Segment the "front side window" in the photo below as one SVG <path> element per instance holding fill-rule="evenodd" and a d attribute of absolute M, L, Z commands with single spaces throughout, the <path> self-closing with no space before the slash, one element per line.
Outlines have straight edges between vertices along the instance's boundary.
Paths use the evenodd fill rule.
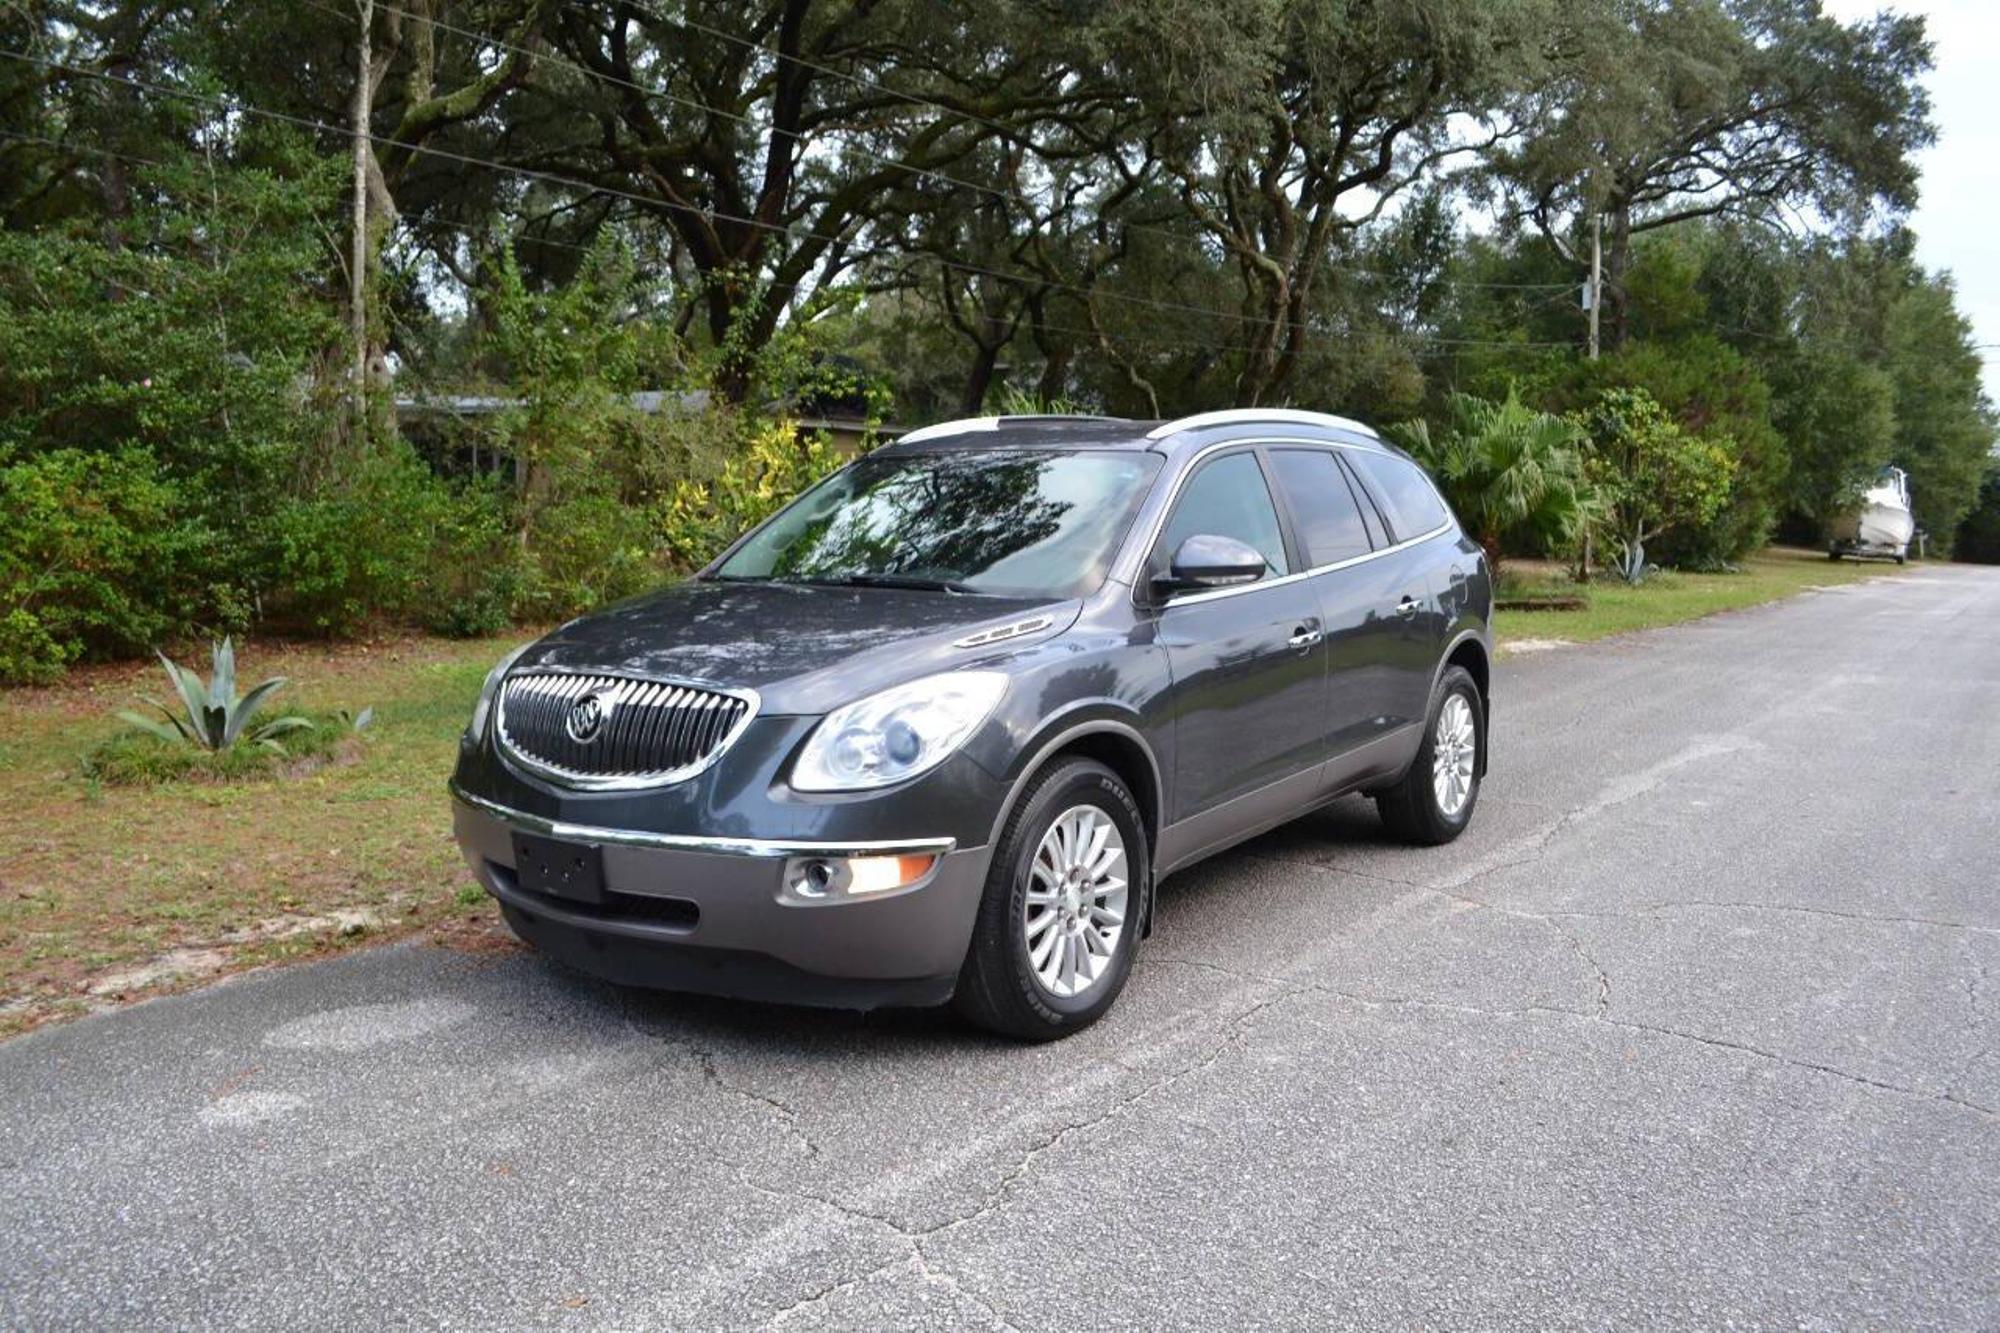
<path fill-rule="evenodd" d="M 1356 450 L 1349 453 L 1349 458 L 1382 506 L 1396 541 L 1405 541 L 1432 531 L 1448 521 L 1449 513 L 1427 478 L 1417 466 L 1404 459 L 1389 454 Z"/>
<path fill-rule="evenodd" d="M 1262 553 L 1271 576 L 1290 572 L 1279 521 L 1259 463 L 1252 453 L 1236 453 L 1203 464 L 1182 489 L 1161 540 L 1164 557 L 1169 560 L 1188 537 L 1201 534 L 1231 537 Z"/>
<path fill-rule="evenodd" d="M 1320 566 L 1368 554 L 1372 548 L 1362 511 L 1334 455 L 1324 450 L 1280 449 L 1271 452 L 1277 477 L 1298 528 L 1298 534 L 1310 566 Z"/>
<path fill-rule="evenodd" d="M 1100 584 L 1162 460 L 1141 451 L 1034 452 L 998 449 L 870 456 L 835 474 L 768 521 L 715 571 L 715 578 L 844 584 L 933 585 L 992 595 L 1068 597 L 1086 595 Z"/>

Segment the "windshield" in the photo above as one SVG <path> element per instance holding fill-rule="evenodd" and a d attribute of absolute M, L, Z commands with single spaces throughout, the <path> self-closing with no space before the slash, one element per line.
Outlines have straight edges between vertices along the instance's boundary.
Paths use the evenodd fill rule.
<path fill-rule="evenodd" d="M 1141 451 L 1052 453 L 995 450 L 868 456 L 833 475 L 767 522 L 715 571 L 716 578 L 917 587 L 999 595 L 1066 597 L 1084 595 L 1101 584 L 1124 533 L 1160 464 L 1159 456 Z"/>

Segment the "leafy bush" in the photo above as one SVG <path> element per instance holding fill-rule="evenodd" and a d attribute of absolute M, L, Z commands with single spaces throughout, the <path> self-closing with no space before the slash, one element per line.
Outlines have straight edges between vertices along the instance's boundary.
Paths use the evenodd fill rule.
<path fill-rule="evenodd" d="M 145 449 L 129 448 L 112 454 L 56 449 L 0 469 L 0 568 L 0 682 L 47 681 L 77 658 L 140 651 L 153 640 L 185 631 L 192 620 L 180 597 L 200 559 L 206 533 L 180 511 L 176 489 L 157 478 L 154 460 Z"/>
<path fill-rule="evenodd" d="M 1961 522 L 1952 549 L 1954 557 L 1962 561 L 1989 564 L 2000 564 L 2000 462 L 1989 466 L 1984 476 L 1976 505 Z"/>
<path fill-rule="evenodd" d="M 661 509 L 661 529 L 665 547 L 676 567 L 686 572 L 703 566 L 736 537 L 790 501 L 799 492 L 840 466 L 841 458 L 817 436 L 801 437 L 792 422 L 780 419 L 754 432 L 741 455 L 730 460 L 712 481 L 681 480 L 674 485 Z"/>
<path fill-rule="evenodd" d="M 391 440 L 313 497 L 287 501 L 270 520 L 267 552 L 258 563 L 274 589 L 262 604 L 268 622 L 284 629 L 331 636 L 350 634 L 370 624 L 418 622 L 439 632 L 468 636 L 493 632 L 508 622 L 520 584 L 521 550 L 509 528 L 504 500 L 489 484 L 453 484 L 435 475 L 401 440 Z"/>
<path fill-rule="evenodd" d="M 1523 534 L 1540 549 L 1562 548 L 1582 528 L 1593 500 L 1582 470 L 1583 429 L 1575 422 L 1528 408 L 1512 387 L 1504 400 L 1497 402 L 1464 394 L 1452 394 L 1447 405 L 1447 426 L 1434 436 L 1423 419 L 1405 423 L 1393 432 L 1397 440 L 1437 478 L 1455 512 L 1485 548 L 1496 571 L 1500 565 L 1503 534 Z"/>
<path fill-rule="evenodd" d="M 1589 440 L 1583 472 L 1600 497 L 1598 523 L 1613 545 L 1612 566 L 1629 584 L 1643 582 L 1650 568 L 1645 543 L 1679 526 L 1699 526 L 1713 520 L 1728 501 L 1736 461 L 1726 444 L 1688 433 L 1644 390 L 1611 388 L 1576 418 Z"/>

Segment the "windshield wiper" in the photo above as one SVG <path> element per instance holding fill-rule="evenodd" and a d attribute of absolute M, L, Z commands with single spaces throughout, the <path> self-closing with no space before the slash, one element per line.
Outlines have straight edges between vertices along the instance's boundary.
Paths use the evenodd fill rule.
<path fill-rule="evenodd" d="M 863 572 L 801 579 L 800 582 L 828 586 L 857 586 L 936 591 L 970 595 L 988 595 L 960 581 L 901 574 Z"/>

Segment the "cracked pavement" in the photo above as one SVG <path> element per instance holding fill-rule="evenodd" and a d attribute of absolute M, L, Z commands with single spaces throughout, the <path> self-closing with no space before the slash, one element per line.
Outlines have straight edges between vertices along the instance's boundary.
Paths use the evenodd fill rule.
<path fill-rule="evenodd" d="M 1473 829 L 1453 847 L 1417 851 L 1386 842 L 1367 803 L 1349 799 L 1169 881 L 1130 987 L 1109 1019 L 1068 1043 L 1028 1049 L 980 1037 L 938 1013 L 832 1014 L 614 991 L 525 956 L 478 959 L 407 945 L 249 977 L 0 1045 L 0 1322 L 12 1326 L 1122 1328 L 1419 1324 L 1990 1327 L 2000 1322 L 2000 784 L 2000 570 L 1937 569 L 1499 666 L 1492 769 Z"/>

